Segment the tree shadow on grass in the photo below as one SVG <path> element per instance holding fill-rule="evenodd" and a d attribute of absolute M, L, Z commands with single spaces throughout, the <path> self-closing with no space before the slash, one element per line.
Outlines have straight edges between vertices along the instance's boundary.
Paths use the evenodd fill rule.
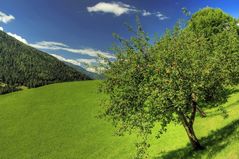
<path fill-rule="evenodd" d="M 228 103 L 227 99 L 234 94 L 235 94 L 239 93 L 239 88 L 235 87 L 237 88 L 232 88 L 225 90 L 224 94 L 225 93 L 227 97 L 227 98 L 225 98 L 225 100 L 223 100 L 218 103 L 216 103 L 216 105 L 219 105 L 217 104 L 221 105 L 226 103 L 227 101 Z M 209 117 L 220 115 L 222 115 L 222 116 L 226 115 L 225 111 L 224 113 L 223 110 L 218 109 L 218 110 L 211 112 L 206 112 L 206 116 Z M 233 107 L 238 105 L 239 101 L 239 100 L 236 101 L 226 106 L 224 106 L 224 109 L 227 108 Z M 215 106 L 215 103 L 211 105 Z M 209 107 L 209 108 L 213 108 L 211 107 L 213 106 Z"/>
<path fill-rule="evenodd" d="M 163 154 L 158 157 L 153 158 L 156 159 L 198 159 L 202 158 L 202 156 L 208 159 L 210 159 L 225 148 L 229 144 L 233 141 L 235 140 L 239 140 L 239 120 L 237 120 L 217 131 L 212 131 L 209 136 L 205 137 L 200 140 L 202 145 L 206 148 L 203 150 L 197 151 L 193 151 L 191 147 L 192 146 L 188 144 L 186 147 L 166 153 Z"/>
<path fill-rule="evenodd" d="M 221 115 L 223 116 L 223 112 L 216 110 L 218 111 L 210 112 L 208 113 L 207 111 L 206 115 L 207 117 L 211 117 Z M 235 107 L 239 105 L 239 100 L 235 101 L 235 102 L 230 104 L 225 107 L 226 108 L 230 108 Z"/>

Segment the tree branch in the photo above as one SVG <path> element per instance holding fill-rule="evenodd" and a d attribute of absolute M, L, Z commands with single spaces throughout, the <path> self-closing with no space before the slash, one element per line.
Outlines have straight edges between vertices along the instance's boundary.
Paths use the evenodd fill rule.
<path fill-rule="evenodd" d="M 187 120 L 188 118 L 184 115 L 182 111 L 179 111 L 178 113 L 182 120 L 184 126 L 189 124 L 189 121 Z"/>
<path fill-rule="evenodd" d="M 189 123 L 192 127 L 193 124 L 195 119 L 197 107 L 196 109 L 197 106 L 197 103 L 193 101 L 192 102 L 192 110 Z"/>
<path fill-rule="evenodd" d="M 196 106 L 197 111 L 199 112 L 201 117 L 206 117 L 206 114 L 200 107 Z"/>

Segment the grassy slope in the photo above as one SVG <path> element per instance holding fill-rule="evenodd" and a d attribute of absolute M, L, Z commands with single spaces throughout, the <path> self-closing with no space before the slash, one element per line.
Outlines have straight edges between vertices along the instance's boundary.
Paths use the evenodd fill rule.
<path fill-rule="evenodd" d="M 27 158 L 42 159 L 122 159 L 131 158 L 134 153 L 134 137 L 130 136 L 121 137 L 113 136 L 113 129 L 110 124 L 95 118 L 99 109 L 99 101 L 100 97 L 96 89 L 98 81 L 84 81 L 82 82 L 75 82 L 50 85 L 35 89 L 31 89 L 0 96 L 0 159 L 29 159 Z M 197 118 L 195 129 L 199 137 L 206 137 L 203 139 L 204 145 L 208 146 L 207 150 L 198 153 L 194 153 L 195 158 L 213 158 L 217 159 L 228 158 L 239 158 L 239 125 L 238 127 L 239 119 L 239 93 L 233 95 L 225 106 L 229 112 L 230 118 L 226 119 L 214 112 L 206 119 Z M 161 139 L 157 140 L 153 138 L 151 144 L 152 146 L 150 150 L 151 154 L 155 158 L 159 158 L 163 156 L 165 158 L 193 158 L 189 148 L 187 147 L 188 139 L 182 127 L 178 126 L 170 125 L 168 131 Z M 234 123 L 230 125 L 231 121 L 235 121 Z"/>

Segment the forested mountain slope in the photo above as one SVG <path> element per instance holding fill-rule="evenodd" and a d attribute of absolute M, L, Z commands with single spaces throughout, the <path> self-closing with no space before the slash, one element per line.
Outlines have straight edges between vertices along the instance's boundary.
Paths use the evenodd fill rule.
<path fill-rule="evenodd" d="M 70 67 L 48 54 L 31 47 L 20 42 L 12 37 L 8 35 L 4 32 L 0 31 L 0 82 L 14 87 L 19 86 L 36 87 L 52 83 L 68 81 L 83 80 L 90 79 L 88 76 L 75 70 L 74 68 Z"/>

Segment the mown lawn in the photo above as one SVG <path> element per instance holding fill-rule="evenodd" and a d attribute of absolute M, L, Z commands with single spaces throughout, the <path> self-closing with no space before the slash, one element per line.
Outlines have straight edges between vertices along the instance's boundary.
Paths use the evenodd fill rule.
<path fill-rule="evenodd" d="M 114 130 L 110 123 L 97 119 L 96 116 L 100 108 L 99 104 L 101 95 L 97 91 L 98 81 L 85 81 L 83 82 L 73 82 L 50 85 L 34 89 L 29 89 L 5 95 L 0 95 L 0 159 L 122 159 L 133 158 L 135 151 L 134 143 L 136 138 L 133 136 L 118 137 L 113 135 Z M 217 110 L 208 113 L 208 118 L 197 118 L 195 128 L 198 137 L 203 139 L 200 141 L 207 147 L 204 151 L 198 152 L 192 152 L 188 144 L 188 139 L 182 127 L 171 124 L 168 129 L 168 132 L 159 139 L 152 138 L 150 151 L 151 157 L 156 159 L 163 158 L 167 159 L 176 158 L 194 158 L 239 159 L 239 92 L 232 95 L 228 102 L 223 105 L 227 108 L 230 118 L 224 119 Z"/>

